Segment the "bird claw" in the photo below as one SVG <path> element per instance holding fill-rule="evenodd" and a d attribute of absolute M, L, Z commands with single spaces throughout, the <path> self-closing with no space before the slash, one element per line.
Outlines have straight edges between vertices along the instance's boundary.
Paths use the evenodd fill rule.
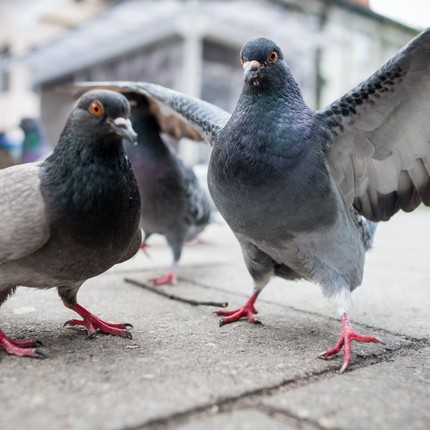
<path fill-rule="evenodd" d="M 214 311 L 215 314 L 219 316 L 225 316 L 219 321 L 219 325 L 222 326 L 226 324 L 240 320 L 241 318 L 245 317 L 252 323 L 262 325 L 260 321 L 253 316 L 258 313 L 254 306 L 254 304 L 258 296 L 259 292 L 254 292 L 254 293 L 243 306 L 237 309 L 233 310 L 222 310 Z"/>
<path fill-rule="evenodd" d="M 238 321 L 243 318 L 247 318 L 249 322 L 254 323 L 252 324 L 262 325 L 261 321 L 260 321 L 253 316 L 258 313 L 254 306 L 247 303 L 243 307 L 233 310 L 222 310 L 214 311 L 215 314 L 219 316 L 224 316 L 224 318 L 221 318 L 219 322 L 220 327 L 227 324 Z"/>
<path fill-rule="evenodd" d="M 346 370 L 350 363 L 351 362 L 343 362 L 343 363 L 340 369 L 339 368 L 339 373 L 342 374 L 343 374 L 345 370 Z"/>
<path fill-rule="evenodd" d="M 45 354 L 33 347 L 38 346 L 36 345 L 42 346 L 42 342 L 36 339 L 28 340 L 13 340 L 9 338 L 0 330 L 0 345 L 8 354 L 26 357 L 38 358 L 41 359 L 46 358 Z"/>
<path fill-rule="evenodd" d="M 148 252 L 148 248 L 151 246 L 144 241 L 143 241 L 140 246 L 139 249 L 145 254 L 147 258 L 151 259 L 151 257 L 149 253 Z"/>
<path fill-rule="evenodd" d="M 264 325 L 262 322 L 254 317 L 251 319 L 252 318 L 248 318 L 248 321 L 253 324 L 258 325 Z M 238 320 L 230 321 L 226 321 L 226 319 L 225 318 L 221 318 L 219 321 L 219 327 L 221 327 L 231 322 L 237 321 Z M 217 311 L 213 312 L 216 313 L 216 312 Z"/>
<path fill-rule="evenodd" d="M 46 359 L 48 356 L 42 352 L 36 349 L 34 351 L 35 355 L 31 356 L 38 359 Z"/>
<path fill-rule="evenodd" d="M 150 279 L 150 283 L 151 282 L 155 285 L 159 286 L 160 285 L 167 285 L 165 284 L 175 285 L 177 284 L 177 280 L 176 275 L 174 272 L 169 272 L 159 277 L 154 278 Z"/>
<path fill-rule="evenodd" d="M 133 328 L 132 324 L 126 323 L 112 323 L 104 321 L 99 318 L 88 311 L 80 305 L 77 304 L 73 306 L 68 306 L 73 310 L 79 314 L 82 318 L 82 320 L 74 319 L 67 321 L 64 325 L 72 326 L 76 326 L 78 325 L 86 327 L 88 335 L 88 339 L 92 339 L 96 336 L 98 332 L 119 336 L 126 337 L 130 339 L 133 338 L 131 334 L 127 329 Z"/>
<path fill-rule="evenodd" d="M 352 327 L 349 320 L 348 315 L 344 313 L 341 320 L 342 324 L 340 337 L 338 341 L 334 346 L 319 354 L 317 358 L 326 358 L 336 354 L 344 347 L 344 356 L 342 365 L 339 371 L 340 374 L 344 373 L 349 366 L 351 362 L 352 358 L 352 348 L 351 344 L 353 340 L 358 342 L 369 343 L 377 343 L 386 344 L 379 338 L 374 336 L 368 335 L 363 335 L 356 332 Z"/>
<path fill-rule="evenodd" d="M 99 330 L 95 330 L 90 333 L 88 333 L 87 338 L 89 340 L 93 339 L 98 335 L 96 334 L 100 331 Z"/>
<path fill-rule="evenodd" d="M 375 336 L 374 335 L 374 339 L 373 343 L 379 343 L 385 345 L 385 342 L 379 338 Z"/>

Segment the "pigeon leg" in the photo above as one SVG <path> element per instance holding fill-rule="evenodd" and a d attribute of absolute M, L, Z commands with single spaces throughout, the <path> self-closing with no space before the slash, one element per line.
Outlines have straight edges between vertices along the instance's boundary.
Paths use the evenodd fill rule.
<path fill-rule="evenodd" d="M 0 330 L 0 346 L 8 353 L 12 355 L 31 357 L 40 358 L 44 358 L 44 355 L 35 348 L 34 347 L 41 344 L 41 342 L 37 340 L 13 340 L 7 337 L 4 332 Z"/>
<path fill-rule="evenodd" d="M 150 283 L 151 282 L 155 285 L 166 285 L 164 284 L 177 285 L 176 268 L 180 257 L 180 253 L 182 249 L 182 242 L 180 246 L 180 247 L 174 249 L 174 259 L 170 271 L 163 275 L 162 276 L 150 279 Z"/>
<path fill-rule="evenodd" d="M 259 290 L 253 294 L 243 306 L 237 309 L 233 310 L 223 310 L 215 311 L 214 313 L 220 316 L 224 316 L 224 318 L 221 318 L 219 322 L 220 326 L 237 321 L 244 317 L 245 317 L 251 322 L 256 324 L 261 323 L 253 315 L 258 313 L 254 305 L 257 298 L 259 294 Z"/>
<path fill-rule="evenodd" d="M 75 326 L 80 325 L 85 326 L 89 337 L 94 337 L 98 330 L 104 333 L 119 336 L 126 337 L 131 339 L 132 337 L 131 333 L 126 328 L 132 328 L 131 324 L 125 323 L 114 323 L 106 322 L 94 315 L 78 304 L 73 304 L 75 305 L 65 303 L 65 306 L 78 313 L 82 318 L 82 320 L 73 319 L 65 323 L 65 325 Z"/>
<path fill-rule="evenodd" d="M 202 234 L 198 234 L 197 236 L 190 240 L 185 243 L 189 246 L 200 245 L 209 245 L 212 243 L 202 236 Z"/>
<path fill-rule="evenodd" d="M 341 333 L 340 337 L 338 341 L 333 347 L 318 355 L 319 358 L 324 358 L 336 354 L 344 347 L 344 356 L 343 363 L 339 372 L 342 373 L 347 369 L 351 362 L 352 357 L 351 350 L 352 352 L 351 343 L 354 340 L 359 342 L 372 343 L 380 343 L 384 344 L 384 342 L 378 338 L 374 336 L 367 335 L 363 335 L 356 332 L 352 327 L 347 312 L 343 312 L 341 319 Z"/>
<path fill-rule="evenodd" d="M 148 252 L 148 248 L 151 246 L 146 243 L 148 242 L 142 241 L 142 243 L 141 243 L 139 248 L 149 259 L 150 257 L 150 256 Z"/>
<path fill-rule="evenodd" d="M 171 271 L 159 277 L 153 278 L 149 280 L 155 285 L 163 285 L 167 284 L 176 285 L 177 283 L 176 271 L 172 270 Z"/>

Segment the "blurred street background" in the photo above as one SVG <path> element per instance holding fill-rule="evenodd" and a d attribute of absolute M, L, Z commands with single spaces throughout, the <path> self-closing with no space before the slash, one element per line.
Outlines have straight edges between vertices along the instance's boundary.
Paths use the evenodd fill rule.
<path fill-rule="evenodd" d="M 242 70 L 239 64 L 239 51 L 244 41 L 261 36 L 272 38 L 280 45 L 309 105 L 314 108 L 323 107 L 367 77 L 426 25 L 426 1 L 342 0 L 166 0 L 153 1 L 142 0 L 0 0 L 0 168 L 13 163 L 43 158 L 57 141 L 73 101 L 70 94 L 58 91 L 58 87 L 82 80 L 130 80 L 155 82 L 207 100 L 229 111 L 233 109 L 241 90 Z M 205 163 L 209 156 L 209 148 L 182 141 L 179 150 L 190 164 Z M 32 152 L 23 157 L 23 145 L 25 137 Z M 26 129 L 22 125 L 23 118 L 30 121 Z"/>
<path fill-rule="evenodd" d="M 306 281 L 289 283 L 277 278 L 264 291 L 258 303 L 262 325 L 241 323 L 220 327 L 210 309 L 169 299 L 125 281 L 125 277 L 144 283 L 165 269 L 171 253 L 160 236 L 150 246 L 150 260 L 142 253 L 84 284 L 80 298 L 93 311 L 107 319 L 133 323 L 133 340 L 103 335 L 89 342 L 84 332 L 61 325 L 75 315 L 61 304 L 56 291 L 21 288 L 1 309 L 1 328 L 18 339 L 34 335 L 42 339 L 47 360 L 21 359 L 0 351 L 0 430 L 210 430 L 291 429 L 394 430 L 401 429 L 428 430 L 430 426 L 430 360 L 429 209 L 420 207 L 412 214 L 400 213 L 378 228 L 374 248 L 367 256 L 364 282 L 354 295 L 354 323 L 359 330 L 383 337 L 385 345 L 355 345 L 351 370 L 339 376 L 341 355 L 326 361 L 315 358 L 335 340 L 339 325 L 333 305 L 323 298 L 319 287 Z M 327 105 L 370 75 L 429 23 L 428 0 L 122 0 L 0 0 L 0 168 L 45 158 L 56 143 L 75 98 L 61 88 L 81 80 L 130 80 L 155 82 L 201 98 L 232 112 L 242 88 L 242 68 L 239 62 L 239 51 L 245 41 L 264 35 L 279 43 L 310 107 L 317 109 Z M 178 275 L 177 287 L 159 287 L 167 294 L 202 300 L 229 301 L 231 308 L 242 304 L 251 291 L 251 282 L 238 243 L 230 229 L 222 222 L 211 224 L 204 233 L 207 242 L 187 247 Z M 202 181 L 211 148 L 182 140 L 177 147 L 188 163 L 201 166 Z"/>

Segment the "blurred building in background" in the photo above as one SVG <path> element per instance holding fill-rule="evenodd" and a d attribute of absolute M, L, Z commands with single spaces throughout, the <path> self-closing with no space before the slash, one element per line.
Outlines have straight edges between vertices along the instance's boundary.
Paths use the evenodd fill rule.
<path fill-rule="evenodd" d="M 261 36 L 272 38 L 280 45 L 309 105 L 314 108 L 323 107 L 374 72 L 385 60 L 417 34 L 417 30 L 388 19 L 371 11 L 367 0 L 161 0 L 157 1 L 143 0 L 53 0 L 47 1 L 16 0 L 0 3 L 0 130 L 10 128 L 24 116 L 41 116 L 50 142 L 56 142 L 72 103 L 71 95 L 57 90 L 60 86 L 83 80 L 131 80 L 155 82 L 204 99 L 230 111 L 234 108 L 242 86 L 242 69 L 239 63 L 239 48 L 249 39 Z M 208 148 L 184 143 L 180 149 L 191 162 L 206 161 Z"/>

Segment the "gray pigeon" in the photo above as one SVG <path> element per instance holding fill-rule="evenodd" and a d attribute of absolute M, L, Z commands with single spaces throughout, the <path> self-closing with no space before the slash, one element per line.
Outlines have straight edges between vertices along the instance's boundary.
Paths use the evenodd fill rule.
<path fill-rule="evenodd" d="M 129 157 L 138 182 L 141 199 L 141 226 L 145 233 L 144 241 L 140 247 L 144 249 L 148 246 L 146 242 L 150 235 L 155 233 L 164 235 L 173 253 L 173 263 L 169 272 L 151 280 L 154 284 L 159 285 L 168 283 L 177 284 L 176 268 L 181 255 L 184 243 L 193 239 L 207 226 L 211 217 L 211 205 L 208 197 L 200 186 L 198 181 L 191 167 L 187 166 L 171 147 L 160 137 L 160 127 L 156 119 L 150 111 L 148 102 L 145 97 L 137 93 L 126 93 L 132 107 L 130 118 L 134 129 L 138 134 L 138 142 L 136 146 L 127 145 L 126 150 Z"/>
<path fill-rule="evenodd" d="M 247 267 L 254 281 L 254 293 L 242 308 L 231 311 L 217 311 L 223 318 L 221 324 L 231 323 L 245 317 L 255 323 L 255 301 L 272 276 L 279 276 L 289 280 L 304 278 L 320 284 L 324 294 L 337 305 L 341 319 L 341 335 L 335 346 L 319 355 L 324 357 L 336 354 L 344 347 L 343 372 L 351 363 L 351 341 L 382 342 L 377 338 L 356 333 L 350 323 L 351 293 L 362 281 L 365 251 L 370 247 L 375 230 L 375 222 L 387 220 L 399 210 L 412 211 L 421 203 L 430 206 L 430 28 L 415 38 L 368 79 L 323 110 L 315 112 L 307 106 L 278 46 L 270 40 L 262 38 L 245 43 L 241 53 L 244 75 L 243 90 L 232 116 L 212 105 L 157 85 L 145 83 L 118 83 L 114 89 L 139 91 L 146 96 L 164 122 L 165 130 L 192 127 L 213 146 L 208 175 L 209 187 L 215 204 L 239 240 Z"/>
<path fill-rule="evenodd" d="M 21 163 L 27 163 L 35 161 L 40 161 L 44 159 L 53 151 L 49 144 L 40 120 L 33 118 L 28 118 L 26 117 L 21 120 L 19 125 L 24 133 L 24 139 L 22 145 Z"/>
<path fill-rule="evenodd" d="M 0 130 L 0 169 L 6 168 L 11 166 L 15 164 L 15 161 L 11 153 L 13 146 L 12 141 L 11 143 L 4 131 Z"/>
<path fill-rule="evenodd" d="M 87 92 L 76 102 L 52 155 L 42 162 L 17 165 L 0 171 L 0 305 L 14 292 L 18 285 L 36 288 L 47 288 L 56 287 L 65 306 L 77 312 L 83 320 L 69 320 L 68 325 L 84 325 L 91 338 L 98 331 L 130 338 L 127 324 L 106 323 L 78 304 L 76 297 L 80 286 L 88 279 L 104 272 L 115 264 L 127 260 L 137 252 L 141 241 L 141 232 L 139 227 L 140 203 L 138 188 L 130 163 L 125 154 L 122 144 L 123 138 L 134 142 L 136 138 L 129 119 L 129 102 L 120 94 L 105 90 Z M 0 330 L 0 346 L 10 354 L 22 356 L 41 357 L 41 353 L 36 350 L 37 340 L 13 341 Z"/>

